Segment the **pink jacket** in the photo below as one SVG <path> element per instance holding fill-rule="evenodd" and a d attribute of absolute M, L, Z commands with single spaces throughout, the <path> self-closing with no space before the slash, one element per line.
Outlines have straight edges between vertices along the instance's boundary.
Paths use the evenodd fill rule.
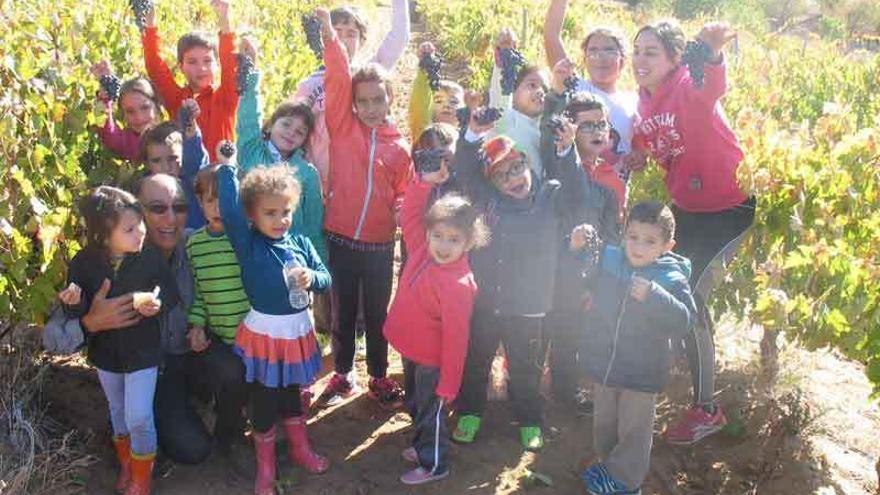
<path fill-rule="evenodd" d="M 715 212 L 729 209 L 744 201 L 747 197 L 738 186 L 736 171 L 743 158 L 743 153 L 732 130 L 728 124 L 719 100 L 727 90 L 726 69 L 724 63 L 715 65 L 705 64 L 705 86 L 696 89 L 686 66 L 679 67 L 652 95 L 643 87 L 640 92 L 639 115 L 635 128 L 635 145 L 647 150 L 666 172 L 665 182 L 674 203 L 683 210 L 693 212 Z"/>
<path fill-rule="evenodd" d="M 108 116 L 104 126 L 98 129 L 97 133 L 105 147 L 119 156 L 134 163 L 138 163 L 140 160 L 141 136 L 130 129 L 122 129 L 118 128 L 112 116 Z"/>

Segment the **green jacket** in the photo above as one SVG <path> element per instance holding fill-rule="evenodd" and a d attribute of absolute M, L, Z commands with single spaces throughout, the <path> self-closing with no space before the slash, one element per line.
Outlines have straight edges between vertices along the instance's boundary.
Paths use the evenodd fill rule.
<path fill-rule="evenodd" d="M 416 143 L 424 129 L 432 123 L 433 97 L 433 91 L 430 86 L 429 80 L 424 70 L 418 69 L 413 83 L 413 87 L 410 99 L 408 122 L 410 130 L 410 138 L 413 143 Z"/>
<path fill-rule="evenodd" d="M 252 73 L 248 79 L 245 90 L 240 97 L 237 119 L 237 135 L 238 163 L 240 170 L 245 173 L 256 166 L 274 164 L 278 162 L 277 155 L 271 142 L 263 137 L 261 130 L 262 118 L 259 88 L 260 73 Z M 292 235 L 302 234 L 311 240 L 323 262 L 327 262 L 327 248 L 323 233 L 324 209 L 320 179 L 317 169 L 304 158 L 304 149 L 299 148 L 285 161 L 301 184 L 302 192 L 299 205 L 293 216 L 293 222 L 290 231 Z"/>

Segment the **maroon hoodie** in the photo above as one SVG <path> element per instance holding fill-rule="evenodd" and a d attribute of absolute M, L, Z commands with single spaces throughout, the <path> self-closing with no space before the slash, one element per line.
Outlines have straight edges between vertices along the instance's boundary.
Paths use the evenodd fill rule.
<path fill-rule="evenodd" d="M 728 124 L 719 100 L 727 90 L 725 64 L 705 65 L 705 85 L 701 88 L 696 88 L 686 66 L 680 66 L 652 95 L 643 87 L 640 91 L 639 112 L 640 118 L 636 121 L 634 142 L 637 146 L 648 151 L 666 172 L 665 182 L 674 203 L 683 210 L 693 212 L 716 212 L 732 208 L 745 200 L 746 196 L 739 187 L 735 172 L 743 157 L 743 153 L 732 130 Z"/>

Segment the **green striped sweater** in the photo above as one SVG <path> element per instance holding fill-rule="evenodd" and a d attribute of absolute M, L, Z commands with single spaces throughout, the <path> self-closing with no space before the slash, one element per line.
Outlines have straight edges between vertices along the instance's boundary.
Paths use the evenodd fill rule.
<path fill-rule="evenodd" d="M 226 343 L 232 343 L 235 338 L 237 327 L 250 309 L 250 304 L 241 281 L 240 266 L 226 234 L 214 235 L 209 233 L 204 226 L 188 238 L 186 248 L 192 269 L 195 283 L 195 297 L 188 315 L 188 321 L 193 326 L 206 326 Z"/>

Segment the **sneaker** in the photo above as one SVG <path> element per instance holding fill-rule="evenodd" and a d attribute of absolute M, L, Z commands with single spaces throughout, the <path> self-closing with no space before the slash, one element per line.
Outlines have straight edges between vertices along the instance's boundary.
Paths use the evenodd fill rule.
<path fill-rule="evenodd" d="M 533 451 L 536 450 L 540 450 L 544 445 L 543 435 L 540 427 L 536 426 L 525 426 L 520 428 L 520 438 L 524 449 Z"/>
<path fill-rule="evenodd" d="M 408 447 L 401 452 L 401 457 L 406 461 L 412 463 L 418 464 L 419 460 L 417 450 L 413 447 Z"/>
<path fill-rule="evenodd" d="M 585 484 L 588 493 L 592 495 L 641 495 L 641 488 L 629 489 L 621 482 L 612 476 L 605 465 L 600 463 L 596 463 L 587 468 L 581 476 Z"/>
<path fill-rule="evenodd" d="M 668 428 L 665 433 L 665 438 L 670 444 L 679 445 L 691 445 L 723 429 L 728 422 L 721 407 L 716 404 L 714 414 L 710 414 L 702 406 L 694 406 L 687 411 L 680 422 Z"/>
<path fill-rule="evenodd" d="M 434 481 L 440 480 L 447 477 L 450 474 L 448 469 L 439 473 L 434 473 L 422 467 L 418 467 L 401 476 L 400 481 L 407 485 L 418 485 Z"/>
<path fill-rule="evenodd" d="M 334 373 L 325 389 L 314 403 L 320 407 L 329 407 L 337 405 L 346 399 L 360 392 L 360 390 L 354 386 L 347 376 L 339 373 Z"/>
<path fill-rule="evenodd" d="M 372 377 L 369 382 L 369 386 L 368 395 L 379 403 L 383 408 L 391 410 L 401 408 L 404 403 L 404 393 L 402 387 L 393 379 L 386 377 L 378 378 Z"/>
<path fill-rule="evenodd" d="M 452 434 L 452 439 L 457 442 L 469 444 L 473 442 L 481 424 L 481 417 L 474 415 L 462 415 L 459 419 L 456 427 Z"/>

